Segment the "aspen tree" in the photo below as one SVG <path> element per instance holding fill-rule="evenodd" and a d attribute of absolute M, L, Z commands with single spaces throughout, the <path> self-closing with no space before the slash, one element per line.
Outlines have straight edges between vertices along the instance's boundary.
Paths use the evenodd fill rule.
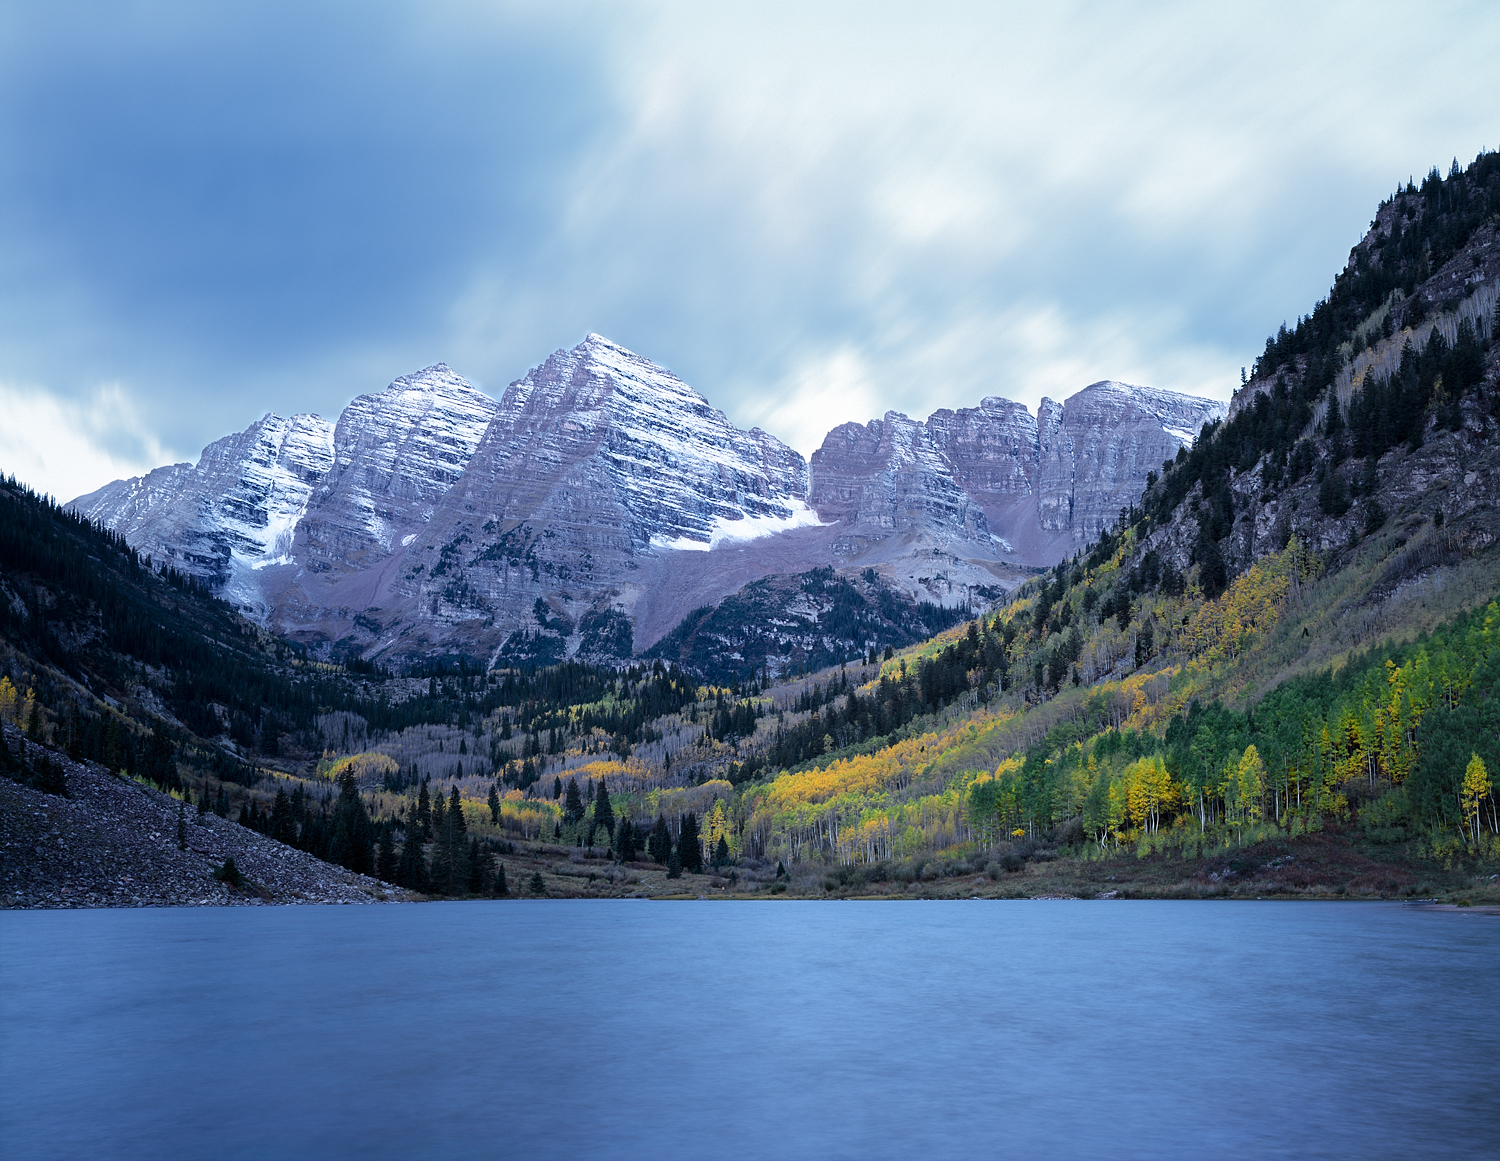
<path fill-rule="evenodd" d="M 1471 758 L 1467 766 L 1460 792 L 1460 802 L 1466 837 L 1470 837 L 1477 846 L 1479 839 L 1479 819 L 1481 802 L 1491 793 L 1491 784 L 1487 769 L 1483 761 L 1476 752 L 1471 752 Z"/>

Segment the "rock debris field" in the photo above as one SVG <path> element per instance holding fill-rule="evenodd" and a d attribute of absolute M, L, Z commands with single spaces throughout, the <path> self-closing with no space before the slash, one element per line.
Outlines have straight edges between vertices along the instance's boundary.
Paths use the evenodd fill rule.
<path fill-rule="evenodd" d="M 112 775 L 96 764 L 72 761 L 54 753 L 50 756 L 62 766 L 70 798 L 55 797 L 0 777 L 0 908 L 36 908 L 307 904 L 364 904 L 410 900 L 408 892 L 330 864 L 210 813 L 199 815 L 191 806 L 185 810 L 185 849 L 178 849 L 179 802 L 168 795 Z M 213 873 L 231 856 L 245 883 L 237 890 L 216 879 Z M 16 754 L 17 736 L 8 729 L 6 741 Z M 30 757 L 40 757 L 41 748 L 26 744 Z"/>

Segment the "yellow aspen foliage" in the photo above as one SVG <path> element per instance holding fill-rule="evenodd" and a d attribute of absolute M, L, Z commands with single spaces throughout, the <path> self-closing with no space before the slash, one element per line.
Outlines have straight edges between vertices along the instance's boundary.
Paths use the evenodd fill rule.
<path fill-rule="evenodd" d="M 13 724 L 18 723 L 16 713 L 18 698 L 18 692 L 8 677 L 0 677 L 0 720 Z"/>
<path fill-rule="evenodd" d="M 1472 753 L 1460 791 L 1460 802 L 1466 835 L 1477 845 L 1479 838 L 1479 816 L 1481 803 L 1490 795 L 1492 787 L 1486 766 L 1477 753 Z"/>
<path fill-rule="evenodd" d="M 1238 805 L 1247 822 L 1258 820 L 1261 815 L 1261 800 L 1265 774 L 1263 762 L 1256 746 L 1252 743 L 1246 749 L 1239 762 L 1236 774 Z"/>
<path fill-rule="evenodd" d="M 712 854 L 716 850 L 720 837 L 724 838 L 733 853 L 734 844 L 734 836 L 730 831 L 728 819 L 722 799 L 716 799 L 712 807 L 706 814 L 702 833 L 706 849 Z"/>

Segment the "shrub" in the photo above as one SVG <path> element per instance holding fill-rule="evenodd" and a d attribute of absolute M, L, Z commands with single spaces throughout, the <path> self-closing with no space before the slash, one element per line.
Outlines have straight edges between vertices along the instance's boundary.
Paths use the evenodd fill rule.
<path fill-rule="evenodd" d="M 232 856 L 226 856 L 224 864 L 213 872 L 214 878 L 237 890 L 243 883 L 243 877 L 236 866 Z"/>

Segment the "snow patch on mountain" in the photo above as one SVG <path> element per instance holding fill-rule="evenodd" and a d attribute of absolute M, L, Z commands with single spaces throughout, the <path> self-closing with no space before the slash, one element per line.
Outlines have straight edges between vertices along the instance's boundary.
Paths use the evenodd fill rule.
<path fill-rule="evenodd" d="M 690 536 L 667 537 L 653 536 L 650 542 L 653 548 L 670 551 L 709 551 L 726 544 L 743 543 L 805 527 L 826 526 L 815 511 L 802 500 L 788 501 L 790 512 L 786 517 L 764 516 L 745 516 L 735 519 L 716 517 L 706 539 L 700 539 Z"/>

